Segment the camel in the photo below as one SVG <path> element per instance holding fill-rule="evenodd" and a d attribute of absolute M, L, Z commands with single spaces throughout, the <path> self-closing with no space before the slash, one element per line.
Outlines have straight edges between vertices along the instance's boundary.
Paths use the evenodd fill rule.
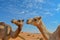
<path fill-rule="evenodd" d="M 52 33 L 48 31 L 42 21 L 41 17 L 36 17 L 28 19 L 26 23 L 29 24 L 36 26 L 39 30 L 45 39 L 46 40 L 60 40 L 60 24 L 57 29 L 58 30 L 54 30 L 56 31 Z"/>
<path fill-rule="evenodd" d="M 17 31 L 12 31 L 12 30 L 11 26 L 3 22 L 0 22 L 0 39 L 3 40 L 9 40 L 9 38 L 16 38 L 20 32 L 22 28 L 24 20 L 12 20 L 11 22 L 18 26 L 19 27 L 15 30 Z"/>

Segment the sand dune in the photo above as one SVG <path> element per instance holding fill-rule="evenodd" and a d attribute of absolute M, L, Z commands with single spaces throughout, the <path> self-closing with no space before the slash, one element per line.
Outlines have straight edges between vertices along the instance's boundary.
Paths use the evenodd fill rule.
<path fill-rule="evenodd" d="M 18 36 L 18 37 L 14 39 L 12 38 L 8 39 L 11 40 L 44 40 L 43 36 L 41 34 L 37 34 L 36 32 L 36 34 L 24 32 L 21 32 Z"/>

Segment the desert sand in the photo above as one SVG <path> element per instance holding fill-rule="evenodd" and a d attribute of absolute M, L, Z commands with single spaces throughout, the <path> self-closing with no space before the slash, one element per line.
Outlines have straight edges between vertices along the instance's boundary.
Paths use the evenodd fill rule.
<path fill-rule="evenodd" d="M 10 40 L 44 40 L 43 36 L 39 33 L 32 33 L 22 32 L 17 36 L 18 37 L 14 39 L 12 38 L 8 39 Z"/>

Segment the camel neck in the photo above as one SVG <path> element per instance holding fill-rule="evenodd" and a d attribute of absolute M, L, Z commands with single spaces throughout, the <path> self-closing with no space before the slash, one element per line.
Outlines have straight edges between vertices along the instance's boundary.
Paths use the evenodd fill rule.
<path fill-rule="evenodd" d="M 37 27 L 42 34 L 45 39 L 48 40 L 49 36 L 49 33 L 45 27 L 42 21 L 40 21 L 39 25 Z"/>
<path fill-rule="evenodd" d="M 17 24 L 18 27 L 15 32 L 11 32 L 11 34 L 12 38 L 16 38 L 21 31 L 22 26 L 18 25 Z"/>
<path fill-rule="evenodd" d="M 21 25 L 18 25 L 18 30 L 21 31 L 22 27 Z"/>

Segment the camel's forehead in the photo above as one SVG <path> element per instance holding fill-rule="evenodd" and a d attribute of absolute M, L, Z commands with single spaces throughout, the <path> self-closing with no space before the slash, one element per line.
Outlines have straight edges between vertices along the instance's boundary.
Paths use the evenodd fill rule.
<path fill-rule="evenodd" d="M 18 20 L 11 20 L 15 22 Z"/>
<path fill-rule="evenodd" d="M 23 22 L 23 20 L 20 20 L 20 22 Z M 19 22 L 19 21 L 18 20 L 18 22 Z"/>
<path fill-rule="evenodd" d="M 31 19 L 27 19 L 29 20 L 33 20 L 33 18 L 29 18 Z"/>
<path fill-rule="evenodd" d="M 40 17 L 35 17 L 34 19 L 40 20 Z"/>
<path fill-rule="evenodd" d="M 21 22 L 23 20 L 13 20 L 13 22 Z"/>
<path fill-rule="evenodd" d="M 29 18 L 31 19 L 28 19 L 28 23 L 29 22 L 33 21 L 33 18 Z"/>

